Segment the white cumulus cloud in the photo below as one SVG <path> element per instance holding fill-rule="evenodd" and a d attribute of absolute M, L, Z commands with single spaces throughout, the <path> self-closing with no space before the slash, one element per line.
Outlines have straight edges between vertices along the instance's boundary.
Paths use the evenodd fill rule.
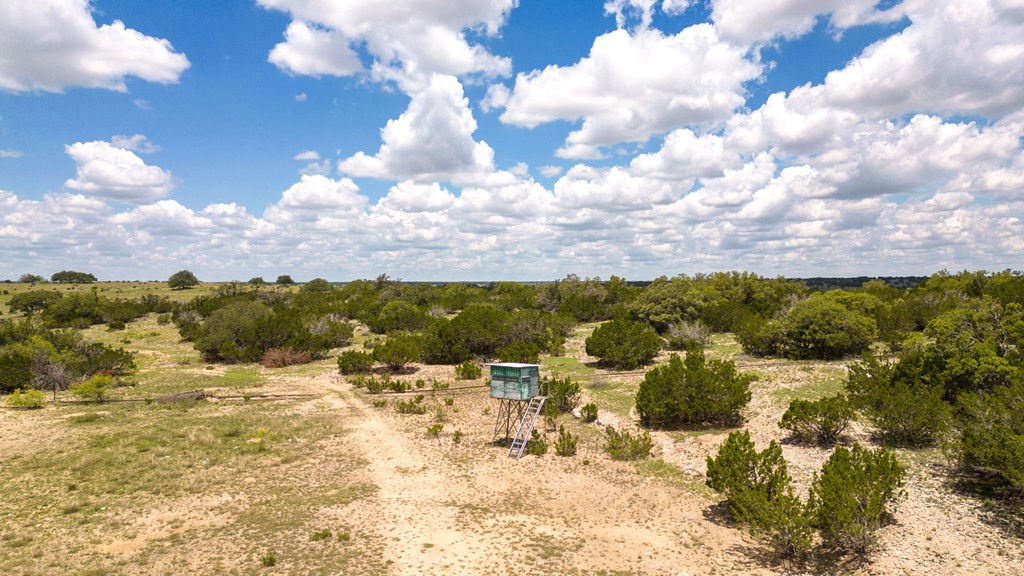
<path fill-rule="evenodd" d="M 668 36 L 657 30 L 643 28 L 632 33 L 621 29 L 597 37 L 588 56 L 570 67 L 553 66 L 517 76 L 513 90 L 507 99 L 501 120 L 506 123 L 529 127 L 557 120 L 582 120 L 582 126 L 568 136 L 558 156 L 584 159 L 601 157 L 600 147 L 622 142 L 643 142 L 653 135 L 686 125 L 726 120 L 744 101 L 744 83 L 760 76 L 762 66 L 746 58 L 745 50 L 720 42 L 712 25 L 700 23 Z M 491 103 L 497 105 L 502 99 L 492 96 Z"/>
<path fill-rule="evenodd" d="M 435 75 L 426 89 L 413 95 L 407 110 L 396 119 L 390 120 L 382 131 L 382 144 L 377 154 L 370 156 L 362 152 L 339 162 L 338 168 L 343 173 L 356 177 L 368 177 L 392 179 L 443 180 L 476 180 L 493 172 L 493 149 L 485 142 L 477 142 L 472 138 L 477 126 L 460 83 L 454 76 Z"/>
<path fill-rule="evenodd" d="M 132 151 L 104 141 L 78 142 L 65 147 L 65 151 L 76 163 L 76 177 L 65 181 L 64 186 L 70 189 L 86 192 L 98 197 L 126 203 L 144 203 L 167 195 L 174 187 L 171 173 L 159 167 L 147 165 L 141 158 Z M 143 136 L 139 143 L 146 141 Z"/>
<path fill-rule="evenodd" d="M 271 51 L 270 61 L 291 73 L 317 75 L 322 74 L 349 75 L 359 71 L 358 58 L 353 47 L 365 50 L 372 60 L 371 73 L 378 80 L 394 80 L 406 91 L 422 89 L 435 73 L 458 76 L 471 75 L 486 77 L 504 76 L 510 73 L 511 63 L 508 58 L 496 56 L 467 39 L 466 31 L 491 35 L 496 34 L 518 0 L 395 0 L 384 3 L 373 0 L 257 0 L 262 7 L 288 12 L 293 19 L 286 33 L 286 39 Z"/>
<path fill-rule="evenodd" d="M 70 86 L 126 91 L 125 77 L 135 76 L 147 81 L 165 84 L 178 82 L 181 75 L 190 65 L 185 55 L 176 52 L 168 40 L 152 37 L 130 28 L 120 21 L 98 26 L 93 18 L 88 0 L 7 0 L 0 3 L 0 89 L 13 92 L 22 92 L 36 90 L 59 92 Z"/>

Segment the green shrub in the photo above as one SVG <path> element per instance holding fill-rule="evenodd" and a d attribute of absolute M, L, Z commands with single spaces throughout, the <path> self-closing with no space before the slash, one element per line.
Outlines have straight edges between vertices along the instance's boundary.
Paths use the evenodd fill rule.
<path fill-rule="evenodd" d="M 607 426 L 605 431 L 606 437 L 605 451 L 615 460 L 622 460 L 627 461 L 644 459 L 650 456 L 654 444 L 648 432 L 644 431 L 637 437 L 624 430 L 620 432 L 611 426 Z"/>
<path fill-rule="evenodd" d="M 514 362 L 535 364 L 539 362 L 540 347 L 536 344 L 531 342 L 514 342 L 499 349 L 496 353 L 500 362 Z"/>
<path fill-rule="evenodd" d="M 542 435 L 535 429 L 531 432 L 531 437 L 526 446 L 525 451 L 528 454 L 536 456 L 542 456 L 546 454 L 549 447 L 547 442 L 543 435 Z"/>
<path fill-rule="evenodd" d="M 401 393 L 410 390 L 409 383 L 401 380 L 393 380 L 389 378 L 384 378 L 384 386 L 391 392 Z M 424 395 L 417 395 L 417 402 L 421 402 Z"/>
<path fill-rule="evenodd" d="M 482 375 L 482 368 L 471 361 L 468 360 L 460 364 L 455 367 L 456 378 L 462 380 L 472 380 L 480 378 Z"/>
<path fill-rule="evenodd" d="M 812 515 L 809 509 L 793 492 L 791 479 L 780 446 L 773 440 L 763 452 L 757 452 L 748 431 L 732 432 L 714 457 L 707 458 L 707 485 L 727 498 L 728 509 L 734 520 L 748 530 L 752 535 L 768 545 L 779 555 L 784 557 L 804 555 L 811 547 L 813 535 Z"/>
<path fill-rule="evenodd" d="M 323 541 L 328 540 L 332 537 L 332 533 L 330 529 L 323 529 L 314 532 L 311 534 L 310 539 L 312 541 Z"/>
<path fill-rule="evenodd" d="M 460 430 L 456 430 L 452 435 L 452 442 L 455 444 L 460 444 L 462 439 L 464 435 L 462 431 Z"/>
<path fill-rule="evenodd" d="M 374 362 L 373 355 L 369 353 L 351 350 L 341 352 L 337 359 L 339 372 L 344 375 L 356 374 L 369 372 Z"/>
<path fill-rule="evenodd" d="M 958 462 L 966 469 L 981 472 L 985 479 L 999 488 L 1007 488 L 1012 493 L 1024 493 L 1024 382 L 1019 381 L 1007 386 L 1000 386 L 991 391 L 963 394 L 958 400 L 960 432 L 956 443 Z"/>
<path fill-rule="evenodd" d="M 273 551 L 269 551 L 262 556 L 261 557 L 261 564 L 265 567 L 272 567 L 276 565 L 278 560 L 276 553 Z"/>
<path fill-rule="evenodd" d="M 436 423 L 427 427 L 426 434 L 429 438 L 439 439 L 444 427 L 444 423 Z"/>
<path fill-rule="evenodd" d="M 753 356 L 764 357 L 770 357 L 782 354 L 783 348 L 784 331 L 780 322 L 776 320 L 767 321 L 758 316 L 750 316 L 739 323 L 735 333 L 736 338 L 745 353 Z"/>
<path fill-rule="evenodd" d="M 387 367 L 390 371 L 399 371 L 409 363 L 419 361 L 421 353 L 418 338 L 412 335 L 395 335 L 387 338 L 385 342 L 377 345 L 373 350 L 373 358 Z"/>
<path fill-rule="evenodd" d="M 114 381 L 112 377 L 103 375 L 98 375 L 85 380 L 71 385 L 69 389 L 75 395 L 81 398 L 98 402 L 102 402 L 105 400 L 110 388 L 114 387 Z"/>
<path fill-rule="evenodd" d="M 166 325 L 170 324 L 171 320 L 171 313 L 163 313 L 157 315 L 156 320 L 158 325 Z"/>
<path fill-rule="evenodd" d="M 397 331 L 413 331 L 423 329 L 427 324 L 429 319 L 426 312 L 413 304 L 403 300 L 393 300 L 384 305 L 377 317 L 370 322 L 370 326 L 373 331 L 379 333 L 389 333 Z"/>
<path fill-rule="evenodd" d="M 651 363 L 661 348 L 662 340 L 649 325 L 622 318 L 617 318 L 599 326 L 585 342 L 587 354 L 599 358 L 602 363 L 621 370 L 632 370 Z"/>
<path fill-rule="evenodd" d="M 812 483 L 808 505 L 813 512 L 816 526 L 820 532 L 824 546 L 837 550 L 863 553 L 874 543 L 876 531 L 892 517 L 890 507 L 906 494 L 902 489 L 905 472 L 893 453 L 883 448 L 873 451 L 855 444 L 852 450 L 841 446 L 836 448 Z"/>
<path fill-rule="evenodd" d="M 790 358 L 803 359 L 837 359 L 847 355 L 858 354 L 865 351 L 877 334 L 877 327 L 874 319 L 858 311 L 849 309 L 825 294 L 817 294 L 795 304 L 783 319 L 785 335 L 785 355 Z"/>
<path fill-rule="evenodd" d="M 42 408 L 45 403 L 45 395 L 41 390 L 27 389 L 23 391 L 20 389 L 16 389 L 5 399 L 5 407 L 15 409 L 35 409 Z"/>
<path fill-rule="evenodd" d="M 542 395 L 547 396 L 545 403 L 545 407 L 551 406 L 559 414 L 572 412 L 578 406 L 581 395 L 581 386 L 579 382 L 573 382 L 571 377 L 559 378 L 556 376 L 550 379 L 545 376 L 540 383 L 540 390 Z"/>
<path fill-rule="evenodd" d="M 800 441 L 825 446 L 830 446 L 835 444 L 841 434 L 845 431 L 854 415 L 852 407 L 845 396 L 839 395 L 812 401 L 797 399 L 792 400 L 787 410 L 782 417 L 779 423 L 780 428 L 791 431 L 794 437 Z"/>
<path fill-rule="evenodd" d="M 846 388 L 852 406 L 866 416 L 880 431 L 882 438 L 891 443 L 899 445 L 920 446 L 933 444 L 943 438 L 949 429 L 951 418 L 951 408 L 943 399 L 943 387 L 924 377 L 923 357 L 919 354 L 911 353 L 904 355 L 896 364 L 884 363 L 866 353 L 860 361 L 849 366 L 849 377 Z"/>
<path fill-rule="evenodd" d="M 559 435 L 555 445 L 555 451 L 558 456 L 568 457 L 576 455 L 577 451 L 577 439 L 565 430 L 564 426 L 559 426 Z"/>
<path fill-rule="evenodd" d="M 582 421 L 586 423 L 591 423 L 596 421 L 598 417 L 598 406 L 594 403 L 589 403 L 582 406 L 580 412 Z"/>
<path fill-rule="evenodd" d="M 636 395 L 636 407 L 642 424 L 646 426 L 670 428 L 682 425 L 729 424 L 739 420 L 741 410 L 751 399 L 749 387 L 754 375 L 737 373 L 735 362 L 715 359 L 707 361 L 702 350 L 690 349 L 684 361 L 675 354 L 671 357 L 668 364 L 656 367 L 648 371 Z"/>
<path fill-rule="evenodd" d="M 747 430 L 731 432 L 720 448 L 716 456 L 707 458 L 707 486 L 724 496 L 734 519 L 739 520 L 744 514 L 744 495 L 750 492 L 759 492 L 765 495 L 765 500 L 769 501 L 784 494 L 791 484 L 786 465 L 781 449 L 773 440 L 763 452 L 758 453 Z"/>
<path fill-rule="evenodd" d="M 399 401 L 396 405 L 396 412 L 403 414 L 413 414 L 418 415 L 425 414 L 427 409 L 424 405 L 419 402 L 406 400 L 404 401 Z"/>

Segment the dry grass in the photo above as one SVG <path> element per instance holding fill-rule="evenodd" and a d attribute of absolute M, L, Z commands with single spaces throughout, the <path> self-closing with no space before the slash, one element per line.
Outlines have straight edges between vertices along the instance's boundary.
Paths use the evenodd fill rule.
<path fill-rule="evenodd" d="M 137 351 L 140 368 L 136 387 L 119 390 L 120 398 L 144 399 L 195 388 L 240 395 L 307 393 L 309 399 L 200 402 L 166 405 L 146 402 L 51 406 L 36 412 L 0 411 L 0 469 L 5 493 L 0 502 L 0 572 L 7 574 L 510 574 L 792 574 L 792 568 L 763 559 L 754 543 L 714 515 L 715 496 L 703 485 L 705 461 L 730 430 L 654 431 L 655 458 L 638 463 L 613 462 L 602 452 L 604 424 L 636 428 L 631 399 L 644 373 L 600 370 L 582 350 L 583 339 L 593 325 L 583 327 L 569 342 L 567 358 L 545 358 L 545 370 L 583 381 L 585 399 L 599 404 L 599 422 L 590 425 L 565 414 L 557 421 L 580 440 L 576 457 L 544 456 L 510 460 L 502 447 L 492 444 L 497 405 L 484 390 L 431 390 L 433 381 L 458 386 L 452 366 L 419 366 L 397 378 L 413 383 L 413 396 L 372 396 L 337 375 L 333 359 L 274 370 L 257 366 L 206 366 L 170 326 L 159 326 L 151 315 L 118 333 L 92 328 L 86 336 Z M 1024 561 L 1023 542 L 988 519 L 983 502 L 950 489 L 950 473 L 938 451 L 899 453 L 911 471 L 907 499 L 866 565 L 830 566 L 818 573 L 913 574 L 1015 574 Z M 745 422 L 759 446 L 784 435 L 776 424 L 790 398 L 816 398 L 841 388 L 843 363 L 803 363 L 745 358 L 729 335 L 717 335 L 709 356 L 732 358 L 760 375 Z M 790 444 L 783 447 L 798 486 L 804 489 L 829 452 Z M 424 414 L 398 414 L 396 402 L 423 393 Z M 869 442 L 868 431 L 856 426 L 853 438 Z M 426 432 L 436 422 L 444 425 L 436 437 Z M 276 566 L 263 567 L 271 555 Z"/>

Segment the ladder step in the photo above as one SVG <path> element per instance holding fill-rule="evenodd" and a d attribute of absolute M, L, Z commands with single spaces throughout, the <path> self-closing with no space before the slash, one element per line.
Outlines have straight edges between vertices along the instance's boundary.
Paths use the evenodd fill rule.
<path fill-rule="evenodd" d="M 508 454 L 511 457 L 520 458 L 527 444 L 536 422 L 537 418 L 546 399 L 543 395 L 531 398 L 524 413 L 519 423 Z"/>

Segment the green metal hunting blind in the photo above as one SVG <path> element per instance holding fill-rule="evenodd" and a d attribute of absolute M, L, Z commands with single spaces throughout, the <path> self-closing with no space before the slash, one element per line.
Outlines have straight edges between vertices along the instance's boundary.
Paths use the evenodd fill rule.
<path fill-rule="evenodd" d="M 490 394 L 492 398 L 508 400 L 526 401 L 539 394 L 539 365 L 515 363 L 498 363 L 490 365 Z"/>
<path fill-rule="evenodd" d="M 521 456 L 535 424 L 546 397 L 540 395 L 539 365 L 516 363 L 496 363 L 490 365 L 490 396 L 500 401 L 493 441 L 507 441 L 511 433 L 515 432 L 508 454 L 517 458 Z"/>

